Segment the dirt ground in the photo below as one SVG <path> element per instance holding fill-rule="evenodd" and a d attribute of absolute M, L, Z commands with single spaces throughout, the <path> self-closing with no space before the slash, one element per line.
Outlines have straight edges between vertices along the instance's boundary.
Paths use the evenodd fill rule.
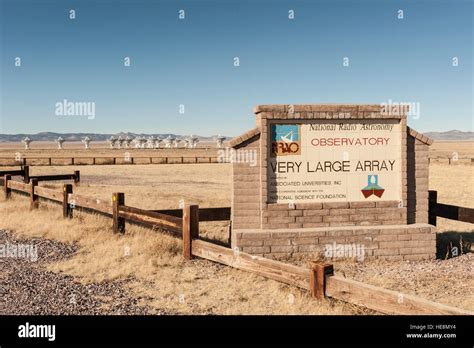
<path fill-rule="evenodd" d="M 111 221 L 103 217 L 76 212 L 73 220 L 62 219 L 60 206 L 40 202 L 40 210 L 28 211 L 28 199 L 15 195 L 11 202 L 0 201 L 0 228 L 10 231 L 12 238 L 41 238 L 78 246 L 78 250 L 67 258 L 43 263 L 39 266 L 42 270 L 73 277 L 74 281 L 84 285 L 118 281 L 131 297 L 139 300 L 137 304 L 157 313 L 278 314 L 371 314 L 371 311 L 333 300 L 315 301 L 302 291 L 270 280 L 203 260 L 183 261 L 180 253 L 181 243 L 173 237 L 134 226 L 127 227 L 127 235 L 118 237 L 111 233 Z M 81 184 L 73 188 L 75 192 L 109 201 L 113 192 L 124 192 L 126 204 L 147 209 L 178 208 L 181 200 L 198 204 L 202 207 L 215 207 L 230 206 L 231 165 L 226 164 L 187 164 L 181 165 L 81 166 L 32 167 L 31 174 L 61 173 L 81 170 Z M 413 294 L 446 304 L 474 310 L 472 253 L 445 260 L 443 247 L 461 242 L 472 246 L 474 233 L 474 225 L 438 218 L 439 260 L 418 262 L 348 261 L 335 263 L 336 272 L 351 278 L 386 288 Z M 474 166 L 461 164 L 451 165 L 433 162 L 430 166 L 430 189 L 438 190 L 438 201 L 474 208 Z M 205 237 L 227 243 L 228 225 L 224 223 L 201 223 L 201 232 Z M 305 265 L 312 255 L 295 256 L 289 262 Z M 50 183 L 40 185 L 59 188 L 61 183 Z"/>

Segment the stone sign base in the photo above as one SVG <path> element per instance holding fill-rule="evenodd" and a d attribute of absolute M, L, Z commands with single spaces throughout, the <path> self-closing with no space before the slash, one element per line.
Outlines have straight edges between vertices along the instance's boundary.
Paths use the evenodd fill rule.
<path fill-rule="evenodd" d="M 308 228 L 273 229 L 233 230 L 232 235 L 233 247 L 247 253 L 267 257 L 286 256 L 297 253 L 310 253 L 336 259 L 351 258 L 379 258 L 394 260 L 413 260 L 434 259 L 436 254 L 436 235 L 434 226 L 422 223 L 406 225 L 367 226 L 356 226 Z"/>

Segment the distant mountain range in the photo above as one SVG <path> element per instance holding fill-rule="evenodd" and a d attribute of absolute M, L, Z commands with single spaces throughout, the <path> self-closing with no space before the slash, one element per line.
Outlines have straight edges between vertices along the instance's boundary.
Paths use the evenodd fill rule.
<path fill-rule="evenodd" d="M 33 141 L 54 141 L 60 137 L 61 137 L 67 141 L 80 141 L 87 136 L 94 141 L 105 141 L 112 136 L 116 137 L 120 136 L 123 138 L 127 136 L 133 139 L 139 136 L 148 138 L 147 137 L 151 136 L 163 138 L 170 136 L 181 138 L 185 138 L 187 135 L 178 135 L 169 133 L 163 134 L 153 134 L 122 132 L 114 134 L 85 133 L 66 133 L 44 132 L 34 134 L 0 134 L 0 142 L 21 142 L 26 137 L 30 138 Z M 213 141 L 218 135 L 209 137 L 197 136 L 200 141 Z M 231 138 L 226 137 L 226 140 Z"/>
<path fill-rule="evenodd" d="M 451 131 L 437 132 L 427 132 L 423 134 L 435 140 L 440 140 L 438 141 L 447 140 L 456 140 L 461 141 L 474 140 L 474 132 L 469 131 L 449 130 Z"/>

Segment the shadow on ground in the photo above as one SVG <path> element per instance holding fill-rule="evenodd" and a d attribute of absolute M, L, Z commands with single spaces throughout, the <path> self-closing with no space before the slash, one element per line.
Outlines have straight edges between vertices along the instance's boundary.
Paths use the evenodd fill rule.
<path fill-rule="evenodd" d="M 458 256 L 466 253 L 470 253 L 472 248 L 474 248 L 474 232 L 461 232 L 447 231 L 449 232 L 438 233 L 436 237 L 436 243 L 437 247 L 436 258 L 439 259 L 446 259 Z"/>

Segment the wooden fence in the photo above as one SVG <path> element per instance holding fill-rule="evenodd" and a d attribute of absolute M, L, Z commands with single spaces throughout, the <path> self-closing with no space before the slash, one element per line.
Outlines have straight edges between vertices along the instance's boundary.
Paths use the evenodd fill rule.
<path fill-rule="evenodd" d="M 79 165 L 101 165 L 154 164 L 184 164 L 207 163 L 218 163 L 218 158 L 214 156 L 152 156 L 116 157 L 106 156 L 95 156 L 93 157 L 24 157 L 19 160 L 11 157 L 0 157 L 0 166 L 32 165 L 45 166 Z"/>
<path fill-rule="evenodd" d="M 293 265 L 245 253 L 202 240 L 199 235 L 199 221 L 220 221 L 230 219 L 230 208 L 201 208 L 197 205 L 185 205 L 183 209 L 150 211 L 125 205 L 125 195 L 121 193 L 113 193 L 111 203 L 75 194 L 71 184 L 64 184 L 62 192 L 55 190 L 39 187 L 37 179 L 31 179 L 29 184 L 11 180 L 11 175 L 5 175 L 3 182 L 5 198 L 9 199 L 13 190 L 30 196 L 30 209 L 37 209 L 39 198 L 63 204 L 63 217 L 72 218 L 74 209 L 81 208 L 111 217 L 113 221 L 113 233 L 125 233 L 125 223 L 130 222 L 168 231 L 183 239 L 183 257 L 188 260 L 194 257 L 199 257 L 238 269 L 255 273 L 261 276 L 310 291 L 312 296 L 319 299 L 329 297 L 360 305 L 379 312 L 389 314 L 439 314 L 474 315 L 473 312 L 437 303 L 409 295 L 366 284 L 334 275 L 333 266 L 322 262 L 311 262 L 308 268 Z"/>
<path fill-rule="evenodd" d="M 0 177 L 2 177 L 6 175 L 17 176 L 24 176 L 24 174 L 25 172 L 23 167 L 18 170 L 12 170 L 0 171 Z"/>
<path fill-rule="evenodd" d="M 21 176 L 24 183 L 29 183 L 31 179 L 35 179 L 39 182 L 44 181 L 73 180 L 74 184 L 79 184 L 80 180 L 80 171 L 75 171 L 71 174 L 66 174 L 44 175 L 30 175 L 30 169 L 28 165 L 24 165 L 18 170 L 14 170 L 0 171 L 0 178 L 6 175 L 15 176 Z"/>
<path fill-rule="evenodd" d="M 440 157 L 433 158 L 429 157 L 428 160 L 428 164 L 434 164 L 436 163 L 441 164 L 456 165 L 454 164 L 467 165 L 473 165 L 474 163 L 474 158 L 453 158 L 449 157 L 439 158 Z"/>
<path fill-rule="evenodd" d="M 429 224 L 436 226 L 438 217 L 470 223 L 474 223 L 474 208 L 469 208 L 452 205 L 445 204 L 437 202 L 437 191 L 429 191 Z"/>

